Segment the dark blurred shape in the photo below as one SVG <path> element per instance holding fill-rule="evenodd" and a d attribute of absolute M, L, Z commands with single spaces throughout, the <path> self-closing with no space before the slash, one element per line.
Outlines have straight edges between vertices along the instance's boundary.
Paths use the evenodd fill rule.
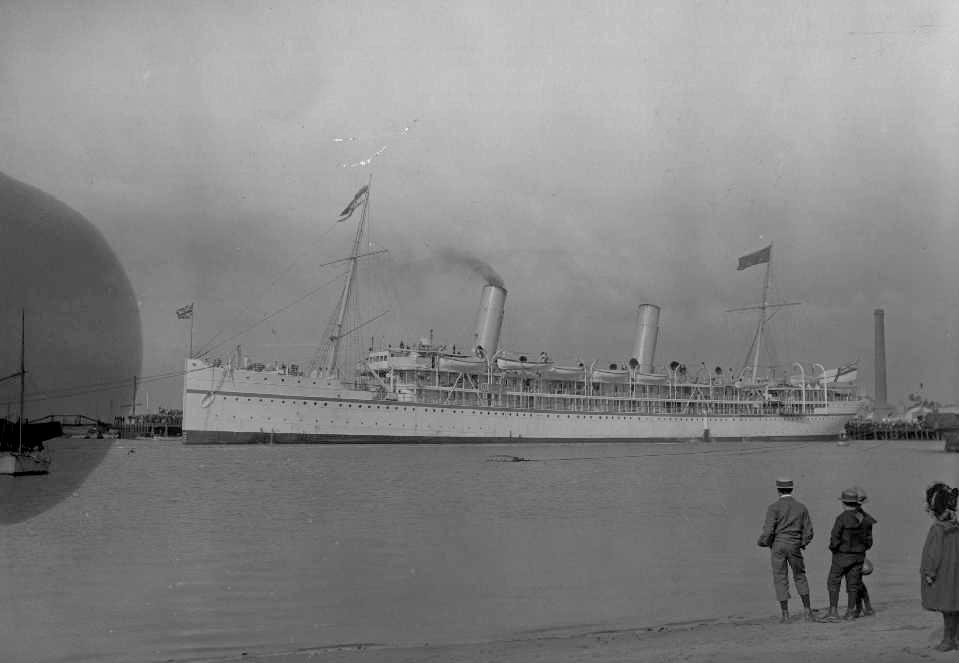
<path fill-rule="evenodd" d="M 21 426 L 17 420 L 11 421 L 0 418 L 0 451 L 11 451 L 19 448 L 30 449 L 43 448 L 43 442 L 63 435 L 63 428 L 59 422 L 25 423 Z"/>
<path fill-rule="evenodd" d="M 3 232 L 0 247 L 0 375 L 16 371 L 19 365 L 21 308 L 25 311 L 26 342 L 26 419 L 40 419 L 48 415 L 81 414 L 108 421 L 129 408 L 133 376 L 140 372 L 142 349 L 140 321 L 136 297 L 122 266 L 99 231 L 81 215 L 44 192 L 0 173 L 0 226 Z M 53 459 L 49 475 L 30 477 L 0 477 L 0 523 L 20 522 L 44 511 L 71 494 L 104 457 L 110 443 L 85 441 L 87 447 L 64 455 L 61 441 L 53 440 L 47 445 Z M 17 381 L 0 384 L 0 416 L 12 421 L 20 416 Z"/>

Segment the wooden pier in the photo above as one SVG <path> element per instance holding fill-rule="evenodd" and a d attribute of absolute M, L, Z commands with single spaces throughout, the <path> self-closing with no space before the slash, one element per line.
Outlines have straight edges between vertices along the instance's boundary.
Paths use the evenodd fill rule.
<path fill-rule="evenodd" d="M 941 431 L 922 422 L 888 421 L 854 420 L 846 423 L 845 432 L 849 439 L 860 440 L 942 440 Z"/>
<path fill-rule="evenodd" d="M 121 439 L 132 439 L 140 437 L 182 437 L 182 414 L 178 409 L 154 414 L 147 414 L 133 415 L 115 418 L 114 427 L 118 432 Z"/>

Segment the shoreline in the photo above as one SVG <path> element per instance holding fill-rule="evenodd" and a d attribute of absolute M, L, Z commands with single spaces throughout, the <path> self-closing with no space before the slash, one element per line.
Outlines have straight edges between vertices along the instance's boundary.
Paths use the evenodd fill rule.
<path fill-rule="evenodd" d="M 957 659 L 957 652 L 939 652 L 933 649 L 943 635 L 941 614 L 921 609 L 918 598 L 875 603 L 876 615 L 839 623 L 802 621 L 800 608 L 793 606 L 793 618 L 788 624 L 779 624 L 778 606 L 772 606 L 769 617 L 727 617 L 631 628 L 556 629 L 503 640 L 437 645 L 391 645 L 368 643 L 349 643 L 279 652 L 245 653 L 212 659 L 191 659 L 222 663 L 391 663 L 429 661 L 449 663 L 486 663 L 494 660 L 515 663 L 571 663 L 588 659 L 600 663 L 626 662 L 702 663 L 777 662 L 865 663 L 875 661 L 917 661 L 932 658 Z M 816 614 L 820 617 L 826 610 L 818 607 Z"/>

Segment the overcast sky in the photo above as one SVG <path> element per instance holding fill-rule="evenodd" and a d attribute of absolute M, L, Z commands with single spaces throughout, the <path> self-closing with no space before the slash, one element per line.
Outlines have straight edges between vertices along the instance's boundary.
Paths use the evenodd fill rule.
<path fill-rule="evenodd" d="M 45 190 L 90 219 L 117 253 L 140 300 L 146 376 L 180 367 L 188 342 L 188 325 L 173 314 L 177 307 L 196 301 L 194 344 L 225 339 L 337 275 L 318 264 L 347 254 L 354 221 L 335 225 L 336 216 L 372 173 L 373 247 L 391 249 L 390 315 L 366 333 L 394 342 L 434 331 L 443 342 L 469 344 L 482 280 L 436 256 L 450 246 L 488 261 L 510 289 L 501 345 L 516 351 L 571 359 L 621 361 L 631 353 L 636 304 L 647 301 L 663 306 L 657 362 L 741 366 L 755 317 L 725 310 L 758 303 L 763 267 L 736 272 L 736 258 L 773 242 L 773 300 L 804 302 L 775 316 L 778 360 L 835 365 L 859 358 L 865 392 L 873 393 L 873 308 L 885 308 L 890 401 L 899 402 L 923 383 L 929 398 L 959 400 L 958 206 L 959 200 L 959 8 L 953 2 L 515 2 L 91 2 L 4 2 L 0 14 L 0 171 Z M 329 287 L 236 340 L 253 356 L 288 361 L 307 359 L 322 335 L 336 293 Z M 179 384 L 174 380 L 152 385 L 151 405 L 179 406 Z"/>

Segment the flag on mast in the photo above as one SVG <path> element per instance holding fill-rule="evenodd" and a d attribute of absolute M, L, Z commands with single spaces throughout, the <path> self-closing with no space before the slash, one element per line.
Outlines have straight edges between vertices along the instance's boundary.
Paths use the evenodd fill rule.
<path fill-rule="evenodd" d="M 824 371 L 820 379 L 821 382 L 828 383 L 848 384 L 856 381 L 858 377 L 858 358 L 857 360 L 849 362 L 837 368 Z"/>
<path fill-rule="evenodd" d="M 740 257 L 738 260 L 737 272 L 758 264 L 769 263 L 770 260 L 772 244 L 762 249 L 747 255 Z"/>
<path fill-rule="evenodd" d="M 181 307 L 176 310 L 176 314 L 178 319 L 192 319 L 194 310 L 194 305 L 192 302 L 191 304 Z"/>
<path fill-rule="evenodd" d="M 856 382 L 858 375 L 858 360 L 850 362 L 840 367 L 836 370 L 836 374 L 835 383 L 845 383 Z"/>
<path fill-rule="evenodd" d="M 336 222 L 342 222 L 347 220 L 351 216 L 358 206 L 364 202 L 368 193 L 368 185 L 364 185 L 357 193 L 352 200 L 343 210 Z"/>

